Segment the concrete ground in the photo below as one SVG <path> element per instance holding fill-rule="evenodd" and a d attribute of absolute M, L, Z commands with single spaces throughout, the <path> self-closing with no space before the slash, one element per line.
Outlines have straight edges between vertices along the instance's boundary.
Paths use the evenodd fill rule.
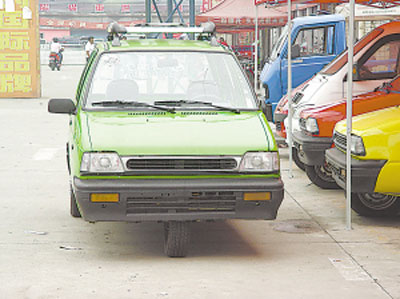
<path fill-rule="evenodd" d="M 0 99 L 0 191 L 0 220 L 0 298 L 364 298 L 400 298 L 400 218 L 384 219 L 368 219 L 353 214 L 353 231 L 345 231 L 345 203 L 343 191 L 337 190 L 332 191 L 322 190 L 311 184 L 303 172 L 294 166 L 294 178 L 288 178 L 288 150 L 281 150 L 281 162 L 286 191 L 285 198 L 276 221 L 232 221 L 212 223 L 196 223 L 192 225 L 191 248 L 188 257 L 180 259 L 166 258 L 163 253 L 163 229 L 161 224 L 151 223 L 132 224 L 128 223 L 105 223 L 91 224 L 69 216 L 69 191 L 64 152 L 68 126 L 68 116 L 47 114 L 47 102 L 49 97 L 73 97 L 82 67 L 64 66 L 60 72 L 53 72 L 43 67 L 43 99 Z"/>

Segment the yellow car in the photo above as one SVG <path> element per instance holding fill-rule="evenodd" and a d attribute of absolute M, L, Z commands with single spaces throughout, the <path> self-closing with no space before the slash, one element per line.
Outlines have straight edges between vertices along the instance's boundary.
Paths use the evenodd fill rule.
<path fill-rule="evenodd" d="M 400 211 L 400 106 L 394 107 L 363 114 L 353 118 L 353 125 L 351 142 L 352 166 L 352 209 L 361 215 L 368 216 L 382 216 L 397 215 Z M 333 135 L 335 147 L 326 151 L 326 157 L 328 164 L 332 170 L 333 176 L 338 185 L 345 189 L 346 176 L 346 120 L 337 123 L 335 128 L 334 137 Z"/>

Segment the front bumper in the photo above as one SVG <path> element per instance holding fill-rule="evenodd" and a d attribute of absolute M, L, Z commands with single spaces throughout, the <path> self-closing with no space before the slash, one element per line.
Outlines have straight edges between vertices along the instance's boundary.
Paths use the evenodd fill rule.
<path fill-rule="evenodd" d="M 99 221 L 183 221 L 229 219 L 263 219 L 268 220 L 275 219 L 284 195 L 283 183 L 280 178 L 237 178 L 231 179 L 225 178 L 215 179 L 90 179 L 82 180 L 75 177 L 73 181 L 73 187 L 78 205 L 83 218 L 88 221 L 94 222 Z M 108 203 L 90 202 L 91 193 L 119 193 L 119 203 Z M 255 201 L 243 201 L 243 192 L 271 192 L 271 200 Z"/>
<path fill-rule="evenodd" d="M 299 158 L 303 163 L 310 166 L 319 165 L 324 165 L 325 161 L 325 151 L 331 147 L 332 143 L 332 138 L 328 137 L 318 137 L 310 136 L 305 134 L 301 131 L 295 131 L 293 134 L 293 142 L 299 153 L 300 153 Z"/>
<path fill-rule="evenodd" d="M 358 160 L 351 158 L 351 184 L 352 192 L 361 193 L 371 193 L 375 192 L 375 187 L 378 175 L 386 162 L 386 160 Z M 326 151 L 326 160 L 332 171 L 332 175 L 336 182 L 341 188 L 346 189 L 346 154 L 336 148 L 333 148 Z"/>

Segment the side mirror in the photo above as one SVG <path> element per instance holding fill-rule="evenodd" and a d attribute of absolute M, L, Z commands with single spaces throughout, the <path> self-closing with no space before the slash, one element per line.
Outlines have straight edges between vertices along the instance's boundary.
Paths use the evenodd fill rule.
<path fill-rule="evenodd" d="M 269 122 L 271 122 L 273 121 L 272 104 L 268 103 L 266 103 L 261 97 L 258 101 L 259 105 L 259 109 L 263 112 Z"/>
<path fill-rule="evenodd" d="M 295 58 L 300 57 L 300 45 L 296 44 L 292 46 L 292 51 L 291 53 L 292 59 Z"/>
<path fill-rule="evenodd" d="M 61 99 L 50 99 L 48 105 L 48 112 L 52 113 L 65 114 L 74 114 L 76 110 L 76 107 L 74 103 L 71 99 L 63 99 L 59 98 Z"/>
<path fill-rule="evenodd" d="M 354 64 L 353 65 L 353 71 L 352 69 L 353 75 L 353 80 L 355 81 L 359 81 L 360 79 L 359 65 L 356 63 Z"/>

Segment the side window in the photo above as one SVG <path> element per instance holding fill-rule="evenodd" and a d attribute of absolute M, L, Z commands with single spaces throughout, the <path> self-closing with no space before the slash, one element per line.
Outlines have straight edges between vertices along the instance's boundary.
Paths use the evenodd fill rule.
<path fill-rule="evenodd" d="M 92 63 L 92 61 L 97 54 L 98 52 L 97 48 L 95 51 L 93 51 L 90 57 L 83 70 L 79 81 L 77 90 L 76 95 L 76 102 L 78 102 L 80 98 L 82 91 L 82 90 L 84 86 L 85 80 L 88 74 L 88 72 Z"/>
<path fill-rule="evenodd" d="M 387 42 L 383 44 L 379 47 L 359 66 L 359 77 L 364 80 L 371 79 L 389 78 L 393 78 L 398 72 L 398 61 L 400 50 L 400 39 L 398 40 L 392 40 Z"/>
<path fill-rule="evenodd" d="M 300 51 L 300 57 L 315 56 L 322 56 L 329 55 L 333 54 L 334 44 L 333 46 L 334 30 L 334 26 L 327 26 L 325 27 L 312 28 L 304 29 L 300 30 L 295 39 L 293 46 L 299 47 Z"/>

